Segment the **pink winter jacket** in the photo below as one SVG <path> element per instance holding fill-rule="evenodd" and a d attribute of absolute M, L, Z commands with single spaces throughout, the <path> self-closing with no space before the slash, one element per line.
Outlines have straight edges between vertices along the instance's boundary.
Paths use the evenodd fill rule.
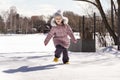
<path fill-rule="evenodd" d="M 64 25 L 64 26 L 54 26 L 54 27 L 52 27 L 52 29 L 50 31 L 47 36 L 44 42 L 47 45 L 50 40 L 53 37 L 53 41 L 55 46 L 57 45 L 60 45 L 66 48 L 69 48 L 70 45 L 70 40 L 69 37 L 71 38 L 74 43 L 76 40 L 73 34 L 73 32 L 70 26 L 69 25 Z M 70 36 L 68 37 L 68 36 Z"/>

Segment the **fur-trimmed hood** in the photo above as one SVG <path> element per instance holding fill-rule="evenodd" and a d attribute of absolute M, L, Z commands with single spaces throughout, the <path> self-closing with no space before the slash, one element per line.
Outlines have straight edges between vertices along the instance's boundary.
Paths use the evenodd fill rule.
<path fill-rule="evenodd" d="M 63 17 L 63 22 L 64 24 L 68 24 L 68 18 L 67 17 Z M 55 22 L 54 17 L 51 21 L 51 26 L 57 26 Z"/>

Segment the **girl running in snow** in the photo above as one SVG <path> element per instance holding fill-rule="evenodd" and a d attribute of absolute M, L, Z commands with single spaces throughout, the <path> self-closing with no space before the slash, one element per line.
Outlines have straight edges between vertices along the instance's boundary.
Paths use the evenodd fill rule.
<path fill-rule="evenodd" d="M 61 13 L 61 11 L 57 11 L 53 16 L 53 19 L 51 21 L 52 28 L 48 34 L 44 42 L 45 45 L 45 47 L 53 36 L 53 41 L 56 48 L 55 53 L 55 55 L 54 62 L 58 62 L 58 60 L 60 57 L 61 53 L 63 53 L 63 58 L 62 59 L 64 64 L 69 64 L 68 50 L 67 50 L 69 47 L 70 43 L 70 39 L 68 38 L 68 34 L 69 35 L 73 42 L 76 43 L 77 41 L 74 36 L 73 33 L 73 32 L 69 25 L 68 24 L 68 18 L 64 17 Z"/>

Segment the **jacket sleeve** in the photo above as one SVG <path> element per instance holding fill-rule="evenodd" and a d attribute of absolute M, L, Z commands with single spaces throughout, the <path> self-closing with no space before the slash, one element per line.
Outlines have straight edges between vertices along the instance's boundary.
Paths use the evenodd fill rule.
<path fill-rule="evenodd" d="M 67 33 L 70 37 L 73 42 L 77 41 L 76 40 L 74 36 L 73 32 L 70 26 L 68 24 L 67 26 Z"/>
<path fill-rule="evenodd" d="M 45 39 L 44 42 L 46 45 L 48 44 L 50 40 L 54 35 L 55 34 L 55 30 L 54 29 L 56 28 L 52 28 Z"/>

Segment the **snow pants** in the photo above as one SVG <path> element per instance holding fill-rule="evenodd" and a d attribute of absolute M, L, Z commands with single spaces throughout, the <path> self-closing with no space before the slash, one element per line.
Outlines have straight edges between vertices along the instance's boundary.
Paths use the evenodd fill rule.
<path fill-rule="evenodd" d="M 68 51 L 67 49 L 60 45 L 56 45 L 55 56 L 56 58 L 60 58 L 60 57 L 63 52 L 63 59 L 62 57 L 63 63 L 69 62 Z"/>

